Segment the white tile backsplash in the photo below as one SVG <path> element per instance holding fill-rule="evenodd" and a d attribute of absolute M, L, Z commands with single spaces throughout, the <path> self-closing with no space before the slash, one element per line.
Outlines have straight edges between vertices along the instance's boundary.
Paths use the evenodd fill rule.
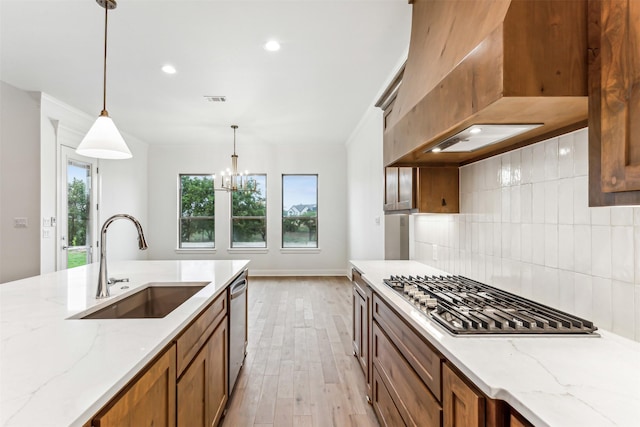
<path fill-rule="evenodd" d="M 573 197 L 574 187 L 573 178 L 565 178 L 559 180 L 558 187 L 558 224 L 574 224 L 574 211 L 573 213 L 574 203 Z"/>
<path fill-rule="evenodd" d="M 558 177 L 561 178 L 573 177 L 574 173 L 574 133 L 569 133 L 571 134 L 564 135 L 559 138 L 558 147 Z"/>
<path fill-rule="evenodd" d="M 558 178 L 558 138 L 553 138 L 544 142 L 543 142 L 545 151 L 544 168 L 545 173 L 544 177 L 546 181 L 555 180 Z"/>
<path fill-rule="evenodd" d="M 544 252 L 545 266 L 557 268 L 558 266 L 558 224 L 545 224 L 545 232 L 544 237 L 545 241 L 544 248 Z"/>
<path fill-rule="evenodd" d="M 559 181 L 557 180 L 545 181 L 545 190 L 544 188 L 545 195 L 544 199 L 545 207 L 545 223 L 552 224 L 558 224 L 558 193 Z"/>
<path fill-rule="evenodd" d="M 588 175 L 588 130 L 584 129 L 574 133 L 574 176 L 584 176 Z"/>
<path fill-rule="evenodd" d="M 558 267 L 563 270 L 574 271 L 574 226 L 570 225 L 560 224 L 558 227 Z"/>
<path fill-rule="evenodd" d="M 634 285 L 626 282 L 614 281 L 612 283 L 612 307 L 616 307 L 612 314 L 613 330 L 627 338 L 634 339 L 635 331 L 635 289 Z"/>
<path fill-rule="evenodd" d="M 603 226 L 592 226 L 592 244 L 591 248 L 592 268 L 592 275 L 605 278 L 611 278 L 612 253 L 611 244 L 611 227 Z"/>
<path fill-rule="evenodd" d="M 634 228 L 631 226 L 611 226 L 611 249 L 612 247 L 611 258 L 612 262 L 611 269 L 611 273 L 612 279 L 629 283 L 634 283 L 634 260 L 633 256 L 634 240 Z"/>
<path fill-rule="evenodd" d="M 587 129 L 579 131 L 481 161 L 461 168 L 461 215 L 418 215 L 414 224 L 414 258 L 456 274 L 462 274 L 569 312 L 592 321 L 600 328 L 640 341 L 640 207 L 588 208 L 588 152 Z M 439 245 L 438 262 L 432 260 L 432 246 L 435 242 Z"/>
<path fill-rule="evenodd" d="M 615 226 L 617 225 L 622 226 L 633 225 L 633 208 L 626 206 L 611 208 L 611 225 Z"/>

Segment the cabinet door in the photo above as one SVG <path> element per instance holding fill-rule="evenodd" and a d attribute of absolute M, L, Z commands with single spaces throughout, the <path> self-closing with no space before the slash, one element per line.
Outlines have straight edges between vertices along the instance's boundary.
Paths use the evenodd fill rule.
<path fill-rule="evenodd" d="M 227 319 L 225 318 L 220 323 L 209 340 L 206 349 L 208 353 L 207 374 L 207 381 L 209 386 L 208 395 L 208 406 L 210 409 L 210 421 L 209 426 L 217 424 L 222 417 L 228 398 L 228 340 Z"/>
<path fill-rule="evenodd" d="M 620 192 L 640 190 L 640 53 L 640 2 L 633 0 L 601 0 L 601 84 L 600 95 L 601 117 L 601 133 L 602 191 L 607 192 Z"/>
<path fill-rule="evenodd" d="M 359 358 L 360 354 L 361 332 L 362 328 L 361 326 L 362 318 L 360 314 L 361 306 L 361 302 L 360 304 L 361 297 L 357 290 L 356 286 L 354 284 L 352 292 L 352 310 L 353 326 L 352 331 L 354 356 Z"/>
<path fill-rule="evenodd" d="M 373 387 L 372 393 L 373 395 L 372 402 L 374 410 L 381 425 L 385 427 L 400 427 L 405 426 L 403 419 L 394 403 L 392 398 L 375 367 L 373 370 L 373 379 L 372 377 Z"/>
<path fill-rule="evenodd" d="M 358 315 L 359 319 L 358 324 L 360 329 L 358 334 L 359 340 L 359 347 L 360 351 L 358 355 L 359 362 L 363 371 L 366 375 L 368 368 L 368 363 L 367 356 L 368 358 L 367 327 L 367 306 L 366 297 L 359 296 L 358 301 Z"/>
<path fill-rule="evenodd" d="M 176 380 L 176 357 L 175 346 L 172 346 L 149 366 L 128 386 L 99 414 L 91 422 L 94 427 L 137 427 L 143 426 L 166 427 L 175 426 L 176 418 L 175 406 Z"/>
<path fill-rule="evenodd" d="M 227 401 L 227 363 L 226 318 L 224 318 L 215 330 L 179 380 L 177 386 L 177 409 L 178 427 L 208 427 L 216 425 L 221 417 Z"/>
<path fill-rule="evenodd" d="M 418 169 L 418 187 L 417 192 L 418 196 L 417 207 L 420 213 L 459 213 L 459 171 L 458 167 L 422 167 Z"/>
<path fill-rule="evenodd" d="M 414 169 L 410 167 L 398 167 L 398 191 L 397 208 L 398 210 L 413 209 L 414 207 L 415 194 L 414 187 Z"/>
<path fill-rule="evenodd" d="M 470 387 L 454 372 L 449 368 L 447 364 L 443 364 L 443 391 L 444 427 L 483 427 L 485 424 L 485 407 L 484 397 Z"/>
<path fill-rule="evenodd" d="M 397 210 L 398 190 L 398 167 L 386 167 L 385 170 L 385 196 L 384 211 Z"/>

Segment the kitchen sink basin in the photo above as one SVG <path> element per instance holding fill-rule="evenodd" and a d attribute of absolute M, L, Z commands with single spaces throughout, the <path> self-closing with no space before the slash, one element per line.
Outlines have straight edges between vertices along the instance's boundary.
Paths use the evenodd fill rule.
<path fill-rule="evenodd" d="M 208 283 L 179 283 L 173 284 L 151 283 L 135 293 L 114 302 L 94 312 L 85 315 L 81 315 L 80 319 L 123 319 L 146 318 L 163 318 L 203 288 Z"/>

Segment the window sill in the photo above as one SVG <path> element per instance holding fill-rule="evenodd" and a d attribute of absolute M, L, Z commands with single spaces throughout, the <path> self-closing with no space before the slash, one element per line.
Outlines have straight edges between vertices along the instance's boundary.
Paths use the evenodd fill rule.
<path fill-rule="evenodd" d="M 253 253 L 257 254 L 264 253 L 268 253 L 270 249 L 266 248 L 253 248 L 249 247 L 243 248 L 245 247 L 241 248 L 229 248 L 227 249 L 227 253 Z"/>
<path fill-rule="evenodd" d="M 176 248 L 175 251 L 176 254 L 213 254 L 217 253 L 217 249 L 213 248 Z"/>
<path fill-rule="evenodd" d="M 321 248 L 280 248 L 280 252 L 284 254 L 316 254 L 321 252 Z"/>

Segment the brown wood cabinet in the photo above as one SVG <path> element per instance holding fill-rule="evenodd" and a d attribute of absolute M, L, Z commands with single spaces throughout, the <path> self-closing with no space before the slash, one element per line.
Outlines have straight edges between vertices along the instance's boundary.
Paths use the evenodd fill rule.
<path fill-rule="evenodd" d="M 370 328 L 371 322 L 371 310 L 372 292 L 370 288 L 362 278 L 361 273 L 353 268 L 352 272 L 353 282 L 353 331 L 352 329 L 354 356 L 356 356 L 365 376 L 367 384 L 367 397 L 370 401 L 371 391 L 371 361 L 370 348 L 371 332 Z"/>
<path fill-rule="evenodd" d="M 228 345 L 229 341 L 227 321 L 228 307 L 227 292 L 223 292 L 210 304 L 178 335 L 173 344 L 149 365 L 90 421 L 93 427 L 137 427 L 141 426 L 166 427 L 200 427 L 216 426 L 222 417 L 228 400 Z"/>
<path fill-rule="evenodd" d="M 372 345 L 372 358 L 374 369 L 378 373 L 385 384 L 390 396 L 406 425 L 430 427 L 440 427 L 442 420 L 442 410 L 439 404 L 431 394 L 428 388 L 415 372 L 409 363 L 396 348 L 374 320 L 372 327 L 373 338 Z M 374 399 L 374 409 L 377 404 Z M 377 408 L 378 413 L 382 408 Z"/>
<path fill-rule="evenodd" d="M 384 211 L 391 211 L 408 210 L 420 213 L 459 213 L 459 168 L 454 166 L 447 167 L 422 167 L 418 168 L 404 167 L 385 167 L 385 200 Z"/>
<path fill-rule="evenodd" d="M 176 425 L 176 408 L 175 404 L 176 382 L 176 352 L 175 345 L 171 345 L 163 354 L 153 361 L 100 412 L 94 418 L 90 424 L 94 427 L 138 427 L 142 426 L 171 427 Z"/>
<path fill-rule="evenodd" d="M 415 190 L 416 186 L 415 169 L 410 167 L 387 167 L 385 170 L 385 198 L 384 211 L 410 210 L 415 208 Z"/>
<path fill-rule="evenodd" d="M 376 292 L 372 292 L 370 299 L 371 303 L 367 329 L 370 334 L 368 380 L 370 384 L 369 395 L 380 424 L 384 426 L 427 426 L 488 427 L 531 426 L 504 401 L 488 398 L 473 386 L 471 382 L 457 371 L 450 362 L 422 337 Z M 355 285 L 361 282 L 366 285 L 358 271 L 354 269 L 354 309 L 358 309 L 361 296 Z M 354 338 L 356 329 L 366 330 L 362 323 L 366 321 L 354 311 Z"/>
<path fill-rule="evenodd" d="M 227 346 L 227 326 L 226 317 L 222 317 L 211 335 L 178 381 L 177 386 L 177 427 L 207 427 L 216 425 L 222 416 L 228 398 L 227 393 L 227 371 L 228 367 Z"/>
<path fill-rule="evenodd" d="M 443 396 L 444 418 L 444 427 L 481 427 L 485 426 L 485 400 L 484 396 L 469 385 L 448 366 L 448 364 L 444 364 L 443 369 Z"/>
<path fill-rule="evenodd" d="M 377 417 L 381 425 L 387 427 L 400 427 L 406 425 L 392 398 L 382 380 L 381 377 L 376 368 L 373 369 L 372 386 L 372 404 Z"/>
<path fill-rule="evenodd" d="M 604 206 L 640 204 L 640 54 L 640 2 L 633 0 L 589 0 L 589 202 L 590 206 Z"/>

